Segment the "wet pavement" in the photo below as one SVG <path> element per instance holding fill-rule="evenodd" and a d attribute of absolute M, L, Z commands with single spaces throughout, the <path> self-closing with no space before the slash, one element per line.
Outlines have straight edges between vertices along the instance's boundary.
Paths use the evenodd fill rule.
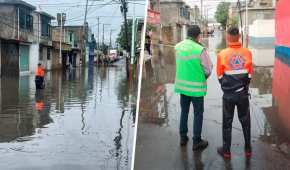
<path fill-rule="evenodd" d="M 58 71 L 48 72 L 45 78 L 46 84 L 45 90 L 35 91 L 34 76 L 23 76 L 18 79 L 14 78 L 1 78 L 0 133 L 0 170 L 7 170 L 85 170 L 108 169 L 130 169 L 133 145 L 133 138 L 136 101 L 135 90 L 132 85 L 128 84 L 126 76 L 124 61 L 123 60 L 110 67 L 103 67 L 77 68 L 66 72 Z"/>
<path fill-rule="evenodd" d="M 263 66 L 255 66 L 255 70 L 250 91 L 252 96 L 251 101 L 252 143 L 253 147 L 253 157 L 249 160 L 245 159 L 242 130 L 236 114 L 233 122 L 232 139 L 232 159 L 229 161 L 225 161 L 217 155 L 215 148 L 222 145 L 222 102 L 221 98 L 222 94 L 214 68 L 212 76 L 208 79 L 208 94 L 205 99 L 205 107 L 203 131 L 202 136 L 209 141 L 209 147 L 202 151 L 192 152 L 192 139 L 186 147 L 179 147 L 179 136 L 178 132 L 180 111 L 179 100 L 179 96 L 173 92 L 173 85 L 175 72 L 174 59 L 174 52 L 172 47 L 162 45 L 160 49 L 162 56 L 154 57 L 151 62 L 149 61 L 145 64 L 146 70 L 146 74 L 142 81 L 140 108 L 135 159 L 135 170 L 157 170 L 161 169 L 172 170 L 186 170 L 193 169 L 200 170 L 207 169 L 211 170 L 222 169 L 234 169 L 275 170 L 279 169 L 284 170 L 290 169 L 290 157 L 289 142 L 290 130 L 281 123 L 282 121 L 278 114 L 280 110 L 277 109 L 278 101 L 272 97 L 272 84 L 273 66 L 266 66 L 271 59 L 267 60 L 267 64 L 261 64 L 262 60 L 258 62 Z M 221 32 L 217 32 L 213 37 L 206 38 L 202 41 L 208 48 L 212 60 L 215 65 L 216 53 L 226 45 Z M 193 114 L 190 114 L 189 121 L 189 134 L 192 138 L 192 128 Z M 255 49 L 257 54 L 259 50 Z"/>

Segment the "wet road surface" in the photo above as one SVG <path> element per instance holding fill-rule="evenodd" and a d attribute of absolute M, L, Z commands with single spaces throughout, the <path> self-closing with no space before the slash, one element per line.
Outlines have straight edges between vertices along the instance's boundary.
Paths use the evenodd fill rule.
<path fill-rule="evenodd" d="M 229 161 L 224 161 L 216 152 L 216 148 L 222 144 L 222 93 L 216 77 L 215 68 L 212 75 L 208 81 L 208 94 L 205 99 L 205 107 L 203 131 L 202 136 L 209 141 L 209 147 L 202 151 L 192 152 L 192 139 L 186 147 L 179 147 L 179 135 L 178 131 L 180 114 L 179 97 L 173 90 L 173 85 L 175 72 L 174 59 L 172 47 L 163 47 L 159 48 L 163 55 L 154 58 L 151 63 L 146 62 L 146 76 L 142 81 L 140 109 L 135 160 L 135 170 L 157 170 L 161 169 L 172 170 L 187 170 L 192 169 L 201 170 L 206 169 L 211 170 L 230 169 L 275 170 L 279 169 L 284 170 L 290 169 L 290 161 L 289 138 L 290 130 L 281 125 L 281 120 L 277 115 L 278 111 L 274 105 L 278 105 L 272 97 L 272 78 L 273 66 L 255 66 L 255 71 L 250 90 L 252 95 L 251 102 L 251 109 L 252 135 L 253 155 L 252 159 L 248 160 L 244 158 L 244 141 L 241 127 L 236 114 L 233 122 L 232 139 L 232 159 Z M 203 42 L 208 48 L 212 60 L 215 65 L 215 54 L 221 49 L 225 47 L 225 43 L 220 32 L 214 36 L 204 39 Z M 192 128 L 193 114 L 190 114 L 189 121 L 189 134 L 192 138 Z M 263 61 L 259 60 L 260 64 Z M 192 107 L 190 112 L 192 113 Z"/>
<path fill-rule="evenodd" d="M 124 61 L 120 61 L 113 66 L 108 67 L 77 69 L 65 72 L 59 71 L 48 72 L 45 78 L 46 84 L 45 90 L 35 91 L 34 76 L 23 76 L 18 79 L 12 78 L 1 78 L 0 135 L 0 170 L 73 170 L 122 169 L 126 170 L 130 168 L 135 114 L 135 101 L 136 99 L 133 87 L 127 83 Z"/>

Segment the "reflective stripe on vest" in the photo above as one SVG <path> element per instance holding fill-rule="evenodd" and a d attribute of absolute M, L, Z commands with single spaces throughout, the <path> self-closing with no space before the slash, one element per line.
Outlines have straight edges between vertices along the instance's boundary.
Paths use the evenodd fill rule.
<path fill-rule="evenodd" d="M 180 80 L 176 79 L 175 82 L 177 84 L 181 83 L 182 84 L 190 85 L 195 86 L 206 86 L 207 85 L 206 82 L 191 82 L 193 81 Z"/>
<path fill-rule="evenodd" d="M 177 84 L 176 83 L 175 88 L 178 89 L 191 92 L 205 92 L 208 90 L 205 88 L 195 88 L 197 87 L 192 88 L 183 86 Z"/>
<path fill-rule="evenodd" d="M 177 59 L 182 60 L 189 60 L 199 58 L 201 57 L 198 55 L 192 55 L 190 56 L 176 56 Z"/>
<path fill-rule="evenodd" d="M 225 74 L 230 75 L 243 74 L 245 74 L 249 72 L 245 69 L 240 69 L 242 70 L 233 70 L 225 71 Z"/>

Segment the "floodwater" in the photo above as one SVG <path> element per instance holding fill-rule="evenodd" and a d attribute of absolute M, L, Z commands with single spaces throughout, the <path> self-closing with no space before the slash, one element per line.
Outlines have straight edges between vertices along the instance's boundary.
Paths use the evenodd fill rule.
<path fill-rule="evenodd" d="M 133 134 L 136 102 L 135 89 L 127 83 L 124 61 L 119 61 L 115 66 L 107 67 L 103 67 L 77 68 L 66 72 L 58 71 L 48 72 L 45 77 L 46 85 L 45 90 L 35 91 L 34 76 L 23 76 L 18 79 L 14 78 L 1 78 L 0 133 L 0 169 L 11 170 L 78 170 L 115 169 L 129 169 L 131 163 L 133 142 Z"/>
<path fill-rule="evenodd" d="M 229 161 L 224 161 L 216 152 L 216 148 L 222 145 L 222 92 L 220 88 L 214 68 L 212 76 L 208 80 L 208 93 L 205 99 L 205 106 L 203 130 L 202 134 L 205 139 L 209 141 L 209 147 L 202 151 L 193 152 L 191 148 L 192 146 L 192 139 L 186 147 L 179 147 L 179 135 L 178 131 L 180 114 L 179 97 L 174 91 L 173 87 L 175 71 L 174 50 L 171 46 L 161 45 L 158 50 L 161 55 L 152 57 L 153 59 L 145 64 L 145 71 L 141 89 L 140 107 L 135 160 L 135 170 L 145 170 L 149 169 L 153 170 L 164 169 L 171 170 L 186 169 L 184 170 L 194 169 L 201 170 L 206 169 L 210 170 L 223 169 L 245 169 L 264 170 L 290 169 L 290 129 L 285 126 L 285 122 L 278 114 L 284 111 L 276 108 L 280 105 L 279 100 L 275 100 L 272 96 L 272 81 L 274 66 L 269 64 L 274 58 L 274 56 L 264 55 L 267 50 L 274 50 L 268 47 L 264 49 L 251 47 L 256 52 L 265 59 L 254 59 L 255 64 L 253 77 L 250 90 L 251 94 L 251 112 L 252 134 L 253 156 L 250 160 L 244 157 L 244 146 L 242 130 L 236 113 L 233 124 L 232 137 L 232 159 Z M 215 66 L 217 52 L 226 46 L 223 34 L 218 32 L 212 37 L 204 38 L 203 43 L 207 48 L 212 60 Z M 189 136 L 192 137 L 192 130 L 193 114 L 190 114 L 189 121 Z M 278 78 L 286 75 L 274 75 Z M 289 100 L 284 102 L 290 103 L 290 97 Z"/>

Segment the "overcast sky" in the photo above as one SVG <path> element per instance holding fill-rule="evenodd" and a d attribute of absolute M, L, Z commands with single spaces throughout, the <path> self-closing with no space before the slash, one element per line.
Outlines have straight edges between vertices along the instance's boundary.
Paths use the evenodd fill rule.
<path fill-rule="evenodd" d="M 87 19 L 88 23 L 96 37 L 97 37 L 97 17 L 100 16 L 100 23 L 111 24 L 109 25 L 105 25 L 105 42 L 109 42 L 109 34 L 111 29 L 113 30 L 112 35 L 113 42 L 119 32 L 121 26 L 123 22 L 123 18 L 120 9 L 120 5 L 119 0 L 89 0 L 89 3 Z M 86 0 L 23 0 L 37 7 L 38 10 L 44 11 L 54 16 L 58 13 L 63 12 L 67 14 L 67 20 L 66 25 L 80 25 L 84 23 L 84 19 L 85 9 Z M 128 18 L 132 18 L 134 11 L 134 5 L 135 7 L 135 16 L 144 17 L 145 7 L 146 0 L 129 0 L 129 5 Z M 100 41 L 102 36 L 102 25 L 100 25 Z M 56 21 L 53 22 L 55 25 Z"/>
<path fill-rule="evenodd" d="M 204 8 L 203 10 L 205 11 L 205 7 L 206 9 L 207 7 L 208 11 L 209 18 L 214 18 L 214 14 L 216 10 L 216 8 L 219 3 L 224 1 L 225 2 L 237 2 L 237 0 L 203 0 L 203 4 Z M 183 0 L 192 7 L 194 7 L 194 5 L 197 5 L 200 9 L 201 1 L 202 0 Z M 202 13 L 205 14 L 204 12 Z M 240 0 L 242 1 L 244 0 Z"/>

